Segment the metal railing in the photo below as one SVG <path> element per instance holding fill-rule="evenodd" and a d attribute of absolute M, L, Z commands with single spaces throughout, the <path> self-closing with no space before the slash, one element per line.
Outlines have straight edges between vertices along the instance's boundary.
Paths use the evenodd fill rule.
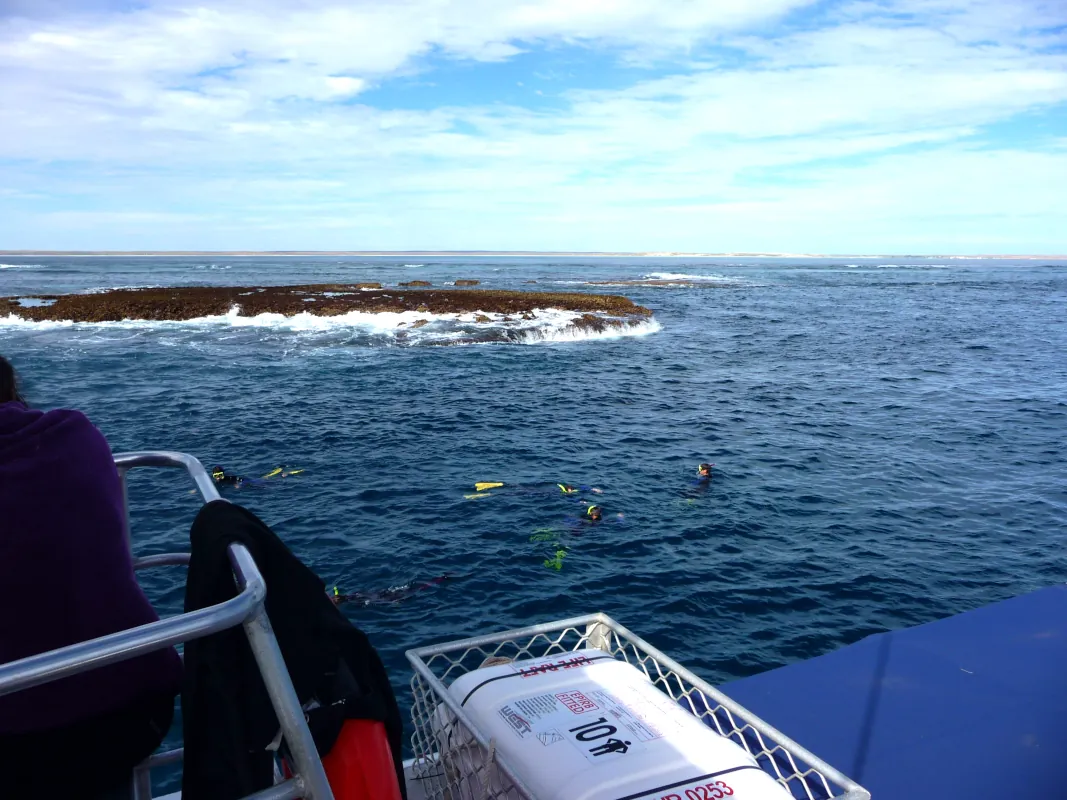
<path fill-rule="evenodd" d="M 717 733 L 745 749 L 763 771 L 779 782 L 795 800 L 869 800 L 871 794 L 856 782 L 707 683 L 697 675 L 603 613 L 594 614 L 410 650 L 405 654 L 413 669 L 412 746 L 415 756 L 411 771 L 431 800 L 527 800 L 535 797 L 505 756 L 501 756 L 485 733 L 448 689 L 458 677 L 482 666 L 489 657 L 513 660 L 563 654 L 586 648 L 599 649 L 638 668 L 659 689 Z"/>
<path fill-rule="evenodd" d="M 267 585 L 247 548 L 236 542 L 228 547 L 229 560 L 240 590 L 236 597 L 215 605 L 12 662 L 0 666 L 0 696 L 105 666 L 242 624 L 276 714 L 295 769 L 294 777 L 249 797 L 245 800 L 333 800 L 333 795 L 265 609 Z M 205 502 L 221 499 L 210 477 L 196 458 L 182 453 L 157 451 L 118 454 L 114 457 L 122 484 L 125 505 L 127 471 L 141 467 L 183 467 L 195 482 Z M 181 749 L 153 755 L 134 771 L 133 798 L 147 800 L 151 797 L 150 768 L 182 760 Z M 188 554 L 166 554 L 134 560 L 137 568 L 188 563 Z M 129 541 L 129 522 L 127 505 L 126 532 Z"/>

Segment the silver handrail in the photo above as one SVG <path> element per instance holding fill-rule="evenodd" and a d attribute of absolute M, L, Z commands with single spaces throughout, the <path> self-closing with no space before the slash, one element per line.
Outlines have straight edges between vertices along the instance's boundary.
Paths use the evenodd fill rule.
<path fill-rule="evenodd" d="M 113 458 L 117 469 L 121 485 L 124 516 L 124 530 L 127 546 L 132 556 L 132 541 L 129 518 L 127 474 L 130 469 L 142 467 L 171 467 L 185 469 L 195 484 L 205 503 L 223 499 L 216 488 L 213 480 L 198 459 L 191 455 L 175 451 L 135 451 L 115 454 Z"/>
<path fill-rule="evenodd" d="M 240 562 L 244 570 L 242 591 L 235 597 L 218 604 L 201 609 L 0 665 L 0 696 L 22 690 L 65 677 L 125 660 L 186 641 L 200 638 L 237 625 L 250 618 L 262 604 L 266 594 L 266 585 L 247 550 L 240 544 L 230 544 L 231 560 L 240 552 L 243 557 Z"/>
<path fill-rule="evenodd" d="M 132 452 L 114 454 L 114 461 L 125 486 L 125 473 L 132 468 L 143 467 L 171 467 L 184 468 L 193 480 L 201 494 L 205 502 L 222 499 L 212 479 L 199 460 L 190 455 L 174 451 L 136 451 Z"/>
<path fill-rule="evenodd" d="M 0 696 L 125 660 L 242 624 L 293 760 L 295 777 L 252 796 L 247 800 L 279 800 L 302 797 L 308 800 L 335 800 L 265 609 L 267 586 L 250 552 L 239 542 L 228 546 L 228 556 L 240 590 L 237 596 L 216 605 L 0 665 Z M 210 477 L 196 458 L 182 453 L 145 451 L 114 456 L 125 495 L 126 471 L 138 467 L 182 467 L 190 474 L 206 503 L 220 498 Z M 134 560 L 137 568 L 189 562 L 187 554 L 167 554 Z M 135 773 L 134 789 L 137 797 L 150 797 L 150 785 L 145 789 L 151 758 Z M 175 761 L 180 757 L 173 751 L 154 763 Z M 129 537 L 128 513 L 125 531 Z"/>

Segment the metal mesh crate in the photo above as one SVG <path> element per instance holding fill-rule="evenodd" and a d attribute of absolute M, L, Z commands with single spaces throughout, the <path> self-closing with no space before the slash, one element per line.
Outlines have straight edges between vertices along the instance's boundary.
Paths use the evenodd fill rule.
<path fill-rule="evenodd" d="M 413 667 L 412 744 L 415 758 L 410 772 L 430 800 L 538 800 L 495 749 L 495 744 L 484 735 L 447 691 L 453 681 L 492 658 L 531 659 L 587 648 L 602 649 L 642 670 L 658 688 L 714 730 L 746 749 L 764 770 L 782 784 L 798 800 L 870 800 L 866 790 L 604 614 L 586 616 L 411 650 L 406 654 Z"/>

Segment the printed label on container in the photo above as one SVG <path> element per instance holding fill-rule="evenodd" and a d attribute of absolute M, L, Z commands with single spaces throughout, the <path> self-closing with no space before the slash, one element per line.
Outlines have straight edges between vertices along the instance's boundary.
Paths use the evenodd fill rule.
<path fill-rule="evenodd" d="M 546 747 L 553 747 L 566 740 L 591 763 L 599 764 L 626 756 L 664 735 L 664 728 L 671 726 L 672 721 L 656 709 L 654 705 L 639 694 L 625 691 L 622 698 L 617 693 L 599 689 L 567 689 L 551 693 L 537 694 L 503 704 L 496 711 L 520 739 L 535 741 Z"/>
<path fill-rule="evenodd" d="M 579 653 L 574 654 L 555 656 L 540 659 L 515 662 L 511 666 L 512 670 L 523 678 L 532 678 L 542 675 L 572 669 L 584 667 L 602 660 L 610 660 L 610 656 L 595 653 L 591 656 Z"/>
<path fill-rule="evenodd" d="M 734 795 L 734 790 L 725 780 L 717 779 L 702 779 L 692 784 L 674 789 L 662 793 L 658 791 L 647 796 L 647 800 L 721 800 Z M 723 777 L 729 780 L 729 775 Z M 643 796 L 640 800 L 646 800 Z"/>

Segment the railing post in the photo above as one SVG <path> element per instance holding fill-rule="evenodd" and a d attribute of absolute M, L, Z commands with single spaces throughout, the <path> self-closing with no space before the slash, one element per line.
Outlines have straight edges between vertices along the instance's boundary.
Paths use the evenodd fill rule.
<path fill-rule="evenodd" d="M 152 800 L 152 789 L 150 768 L 146 762 L 135 768 L 133 776 L 132 796 L 133 800 Z"/>
<path fill-rule="evenodd" d="M 243 622 L 244 629 L 294 764 L 295 776 L 304 784 L 304 800 L 335 800 L 327 778 L 282 654 L 265 609 L 267 587 L 250 552 L 242 544 L 234 542 L 228 546 L 229 561 L 241 587 L 253 589 L 256 599 L 255 609 Z"/>
<path fill-rule="evenodd" d="M 610 628 L 602 622 L 598 621 L 590 622 L 586 627 L 586 643 L 590 648 L 599 649 L 610 653 Z"/>
<path fill-rule="evenodd" d="M 334 800 L 327 778 L 290 677 L 285 666 L 284 659 L 262 603 L 254 615 L 244 622 L 244 628 L 280 725 L 284 739 L 294 762 L 294 772 L 302 778 L 305 788 L 304 800 Z"/>
<path fill-rule="evenodd" d="M 128 498 L 127 469 L 124 467 L 118 467 L 117 469 L 121 487 L 122 495 L 123 517 L 124 534 L 128 550 L 132 556 L 132 541 Z"/>

